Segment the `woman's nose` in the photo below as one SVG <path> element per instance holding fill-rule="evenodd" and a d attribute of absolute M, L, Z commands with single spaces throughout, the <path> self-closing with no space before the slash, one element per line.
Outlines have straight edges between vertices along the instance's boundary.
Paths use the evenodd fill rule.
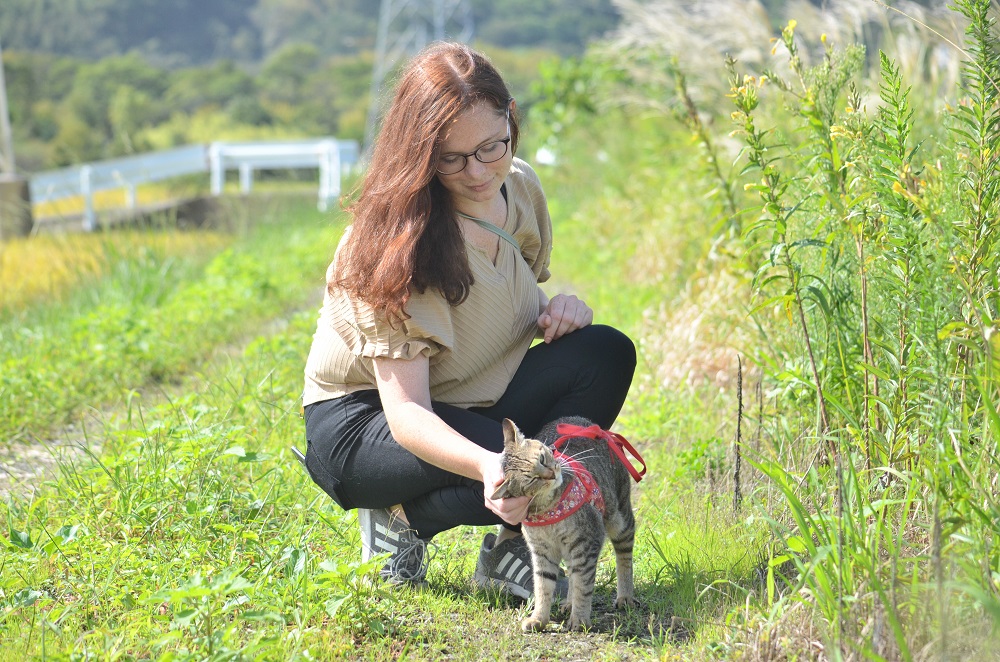
<path fill-rule="evenodd" d="M 485 171 L 486 165 L 480 161 L 474 156 L 469 156 L 467 160 L 466 170 L 471 176 L 475 177 Z"/>

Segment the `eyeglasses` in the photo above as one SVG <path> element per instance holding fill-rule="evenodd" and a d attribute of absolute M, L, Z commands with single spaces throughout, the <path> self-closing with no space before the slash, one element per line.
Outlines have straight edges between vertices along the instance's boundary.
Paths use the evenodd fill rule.
<path fill-rule="evenodd" d="M 510 106 L 507 105 L 507 138 L 488 143 L 473 152 L 462 154 L 449 153 L 440 157 L 437 166 L 437 173 L 444 175 L 451 175 L 456 174 L 464 170 L 468 163 L 468 158 L 473 156 L 480 162 L 486 164 L 495 162 L 503 158 L 507 152 L 511 141 L 510 118 Z"/>

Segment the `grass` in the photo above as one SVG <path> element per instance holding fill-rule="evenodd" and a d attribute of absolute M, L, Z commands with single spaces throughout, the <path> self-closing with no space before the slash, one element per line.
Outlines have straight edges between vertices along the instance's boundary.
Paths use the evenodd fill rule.
<path fill-rule="evenodd" d="M 17 406 L 3 411 L 6 438 L 45 441 L 60 460 L 56 476 L 15 493 L 0 510 L 8 536 L 0 567 L 0 656 L 17 658 L 310 659 L 839 659 L 992 659 L 1000 613 L 997 583 L 998 368 L 996 226 L 1000 49 L 985 1 L 959 0 L 969 29 L 962 103 L 941 111 L 913 110 L 918 101 L 889 55 L 881 57 L 877 81 L 865 78 L 860 51 L 820 41 L 818 64 L 806 66 L 792 22 L 780 34 L 783 71 L 750 75 L 734 61 L 714 72 L 731 84 L 730 106 L 715 114 L 690 107 L 683 76 L 668 88 L 651 86 L 628 67 L 647 66 L 676 77 L 678 62 L 655 51 L 627 61 L 588 59 L 549 72 L 554 88 L 575 90 L 580 104 L 536 104 L 532 134 L 560 126 L 546 141 L 563 165 L 539 170 L 553 210 L 556 241 L 549 292 L 572 290 L 594 306 L 597 321 L 622 327 L 639 345 L 640 367 L 617 428 L 639 448 L 651 470 L 636 491 L 638 609 L 612 613 L 613 565 L 607 550 L 598 574 L 596 624 L 593 633 L 522 635 L 517 628 L 525 606 L 468 586 L 482 532 L 463 528 L 439 536 L 426 592 L 394 591 L 371 581 L 379 563 L 361 564 L 354 514 L 339 512 L 290 457 L 288 446 L 303 443 L 298 400 L 323 272 L 340 226 L 306 209 L 256 211 L 230 248 L 204 259 L 122 256 L 101 281 L 80 287 L 61 307 L 28 306 L 0 327 L 11 348 L 0 381 Z M 80 420 L 69 445 L 52 442 L 61 422 Z M 32 388 L 61 380 L 71 386 L 36 397 Z M 51 377 L 32 381 L 22 376 L 51 363 Z M 620 99 L 662 94 L 638 109 Z M 879 99 L 865 112 L 864 89 Z M 683 121 L 656 109 L 676 106 Z"/>
<path fill-rule="evenodd" d="M 184 233 L 163 231 L 157 232 L 98 234 L 47 234 L 29 238 L 13 238 L 0 243 L 0 280 L 5 284 L 0 294 L 0 310 L 6 311 L 6 315 L 44 299 L 64 305 L 69 294 L 77 285 L 104 277 L 116 264 L 124 251 L 132 251 L 162 263 L 183 254 L 199 253 L 211 255 L 229 242 L 229 236 L 212 232 Z"/>
<path fill-rule="evenodd" d="M 135 187 L 135 204 L 140 207 L 169 202 L 180 197 L 190 196 L 199 190 L 207 192 L 207 175 L 205 183 L 198 185 L 189 177 L 186 186 L 179 186 L 175 183 L 148 183 Z M 83 214 L 85 207 L 85 200 L 83 196 L 70 196 L 46 202 L 40 202 L 32 204 L 32 213 L 35 218 L 58 218 Z M 126 188 L 95 191 L 92 197 L 93 208 L 96 212 L 126 208 L 128 204 L 128 194 Z"/>
<path fill-rule="evenodd" d="M 65 297 L 19 311 L 6 311 L 0 319 L 0 333 L 6 342 L 0 378 L 0 391 L 20 405 L 5 409 L 0 417 L 0 439 L 38 436 L 57 424 L 73 422 L 84 407 L 100 408 L 152 383 L 171 383 L 213 349 L 241 337 L 247 328 L 279 314 L 322 286 L 321 273 L 328 254 L 314 248 L 328 238 L 329 228 L 304 226 L 292 231 L 284 216 L 272 217 L 237 244 L 213 255 L 202 248 L 212 246 L 214 235 L 206 235 L 198 248 L 182 256 L 154 248 L 160 233 L 138 234 L 130 246 L 126 238 L 103 240 L 108 274 Z M 88 248 L 87 238 L 74 239 L 82 249 Z M 186 245 L 201 239 L 192 234 Z M 174 245 L 184 246 L 186 242 L 173 239 Z"/>
<path fill-rule="evenodd" d="M 11 318 L 6 332 L 34 339 L 13 343 L 7 366 L 18 363 L 17 375 L 46 363 L 42 357 L 59 346 L 47 369 L 63 375 L 62 388 L 38 399 L 25 390 L 14 392 L 18 406 L 5 414 L 7 437 L 48 444 L 58 470 L 42 484 L 20 486 L 0 509 L 0 524 L 8 533 L 0 574 L 0 657 L 6 658 L 322 659 L 415 659 L 497 657 L 505 659 L 653 659 L 721 638 L 726 613 L 755 590 L 758 542 L 766 529 L 734 518 L 690 477 L 710 466 L 721 446 L 694 399 L 676 398 L 648 387 L 640 389 L 620 423 L 644 454 L 653 472 L 636 490 L 640 524 L 637 578 L 642 607 L 626 614 L 613 612 L 613 560 L 608 549 L 599 574 L 595 632 L 585 635 L 522 636 L 518 627 L 525 605 L 469 586 L 482 531 L 458 529 L 439 536 L 427 592 L 393 591 L 370 581 L 379 564 L 361 564 L 354 514 L 341 512 L 315 487 L 289 453 L 290 444 L 304 445 L 299 405 L 302 366 L 314 324 L 323 270 L 340 226 L 308 209 L 269 210 L 215 257 L 152 255 L 138 260 L 124 250 L 101 279 L 82 284 L 63 307 L 33 306 Z M 614 306 L 604 320 L 631 330 L 642 323 L 638 309 Z M 564 282 L 579 282 L 579 294 L 590 297 L 590 273 L 579 264 L 561 269 Z M 58 442 L 44 422 L 78 421 L 75 434 Z M 677 458 L 692 433 L 705 439 L 699 450 Z M 95 344 L 108 346 L 95 362 Z M 594 287 L 594 302 L 608 295 Z M 560 237 L 574 221 L 556 227 Z"/>

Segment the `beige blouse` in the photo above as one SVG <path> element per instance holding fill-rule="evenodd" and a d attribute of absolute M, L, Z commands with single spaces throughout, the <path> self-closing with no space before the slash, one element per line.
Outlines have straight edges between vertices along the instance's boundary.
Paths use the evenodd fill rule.
<path fill-rule="evenodd" d="M 550 278 L 548 268 L 551 250 L 551 221 L 538 177 L 525 162 L 515 158 L 505 184 L 507 195 L 507 216 L 504 227 L 520 244 L 520 254 L 506 240 L 501 240 L 495 265 L 483 251 L 467 241 L 466 246 L 474 281 L 467 299 L 458 306 L 450 306 L 436 289 L 412 295 L 404 309 L 411 317 L 393 328 L 366 303 L 352 300 L 340 290 L 326 294 L 305 368 L 304 406 L 376 386 L 372 359 L 379 357 L 411 359 L 421 353 L 428 357 L 431 399 L 463 407 L 492 405 L 501 397 L 535 337 L 542 294 L 538 284 Z M 337 257 L 326 273 L 330 279 Z"/>

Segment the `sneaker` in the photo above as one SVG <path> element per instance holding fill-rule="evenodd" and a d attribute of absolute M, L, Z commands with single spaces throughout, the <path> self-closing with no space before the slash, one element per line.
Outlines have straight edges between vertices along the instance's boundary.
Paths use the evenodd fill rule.
<path fill-rule="evenodd" d="M 495 586 L 511 594 L 526 600 L 533 598 L 533 573 L 531 555 L 523 536 L 508 539 L 496 545 L 496 533 L 487 533 L 481 547 L 473 582 L 481 588 Z M 568 594 L 568 580 L 560 567 L 556 585 L 556 597 L 563 600 Z"/>
<path fill-rule="evenodd" d="M 386 509 L 358 509 L 357 516 L 361 530 L 362 552 L 362 561 L 366 562 L 376 555 L 387 553 L 391 555 L 379 575 L 390 584 L 423 584 L 432 554 L 428 552 L 427 541 L 417 537 L 416 532 Z"/>

